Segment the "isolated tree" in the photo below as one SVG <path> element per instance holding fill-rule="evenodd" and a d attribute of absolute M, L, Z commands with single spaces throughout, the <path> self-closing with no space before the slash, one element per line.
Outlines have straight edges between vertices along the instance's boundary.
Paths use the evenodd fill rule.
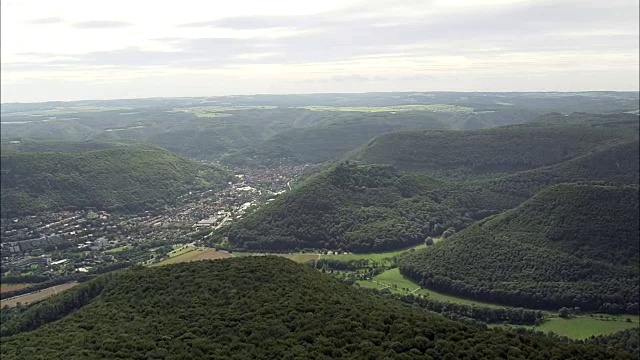
<path fill-rule="evenodd" d="M 432 237 L 427 237 L 425 240 L 425 245 L 428 246 L 432 246 L 434 243 Z"/>
<path fill-rule="evenodd" d="M 567 307 L 562 307 L 559 311 L 559 316 L 563 318 L 569 318 L 571 316 L 571 312 L 570 309 L 566 308 Z"/>

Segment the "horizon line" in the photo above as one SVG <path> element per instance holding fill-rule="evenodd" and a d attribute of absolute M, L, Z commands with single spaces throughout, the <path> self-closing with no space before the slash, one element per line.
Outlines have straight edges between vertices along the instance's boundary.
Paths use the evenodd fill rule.
<path fill-rule="evenodd" d="M 421 91 L 383 91 L 361 92 L 326 92 L 296 93 L 286 93 L 282 94 L 276 93 L 233 94 L 221 95 L 183 96 L 160 96 L 142 97 L 120 98 L 90 98 L 71 100 L 22 101 L 0 102 L 0 105 L 33 104 L 58 103 L 67 103 L 89 101 L 105 101 L 128 100 L 144 100 L 167 99 L 190 99 L 236 97 L 259 96 L 286 96 L 309 95 L 356 94 L 380 94 L 403 93 L 476 93 L 480 94 L 484 93 L 488 94 L 492 93 L 509 94 L 519 94 L 538 93 L 542 94 L 561 93 L 620 93 L 638 93 L 640 96 L 640 89 L 636 90 L 588 90 L 566 91 L 549 90 L 545 91 L 534 90 L 528 91 L 455 91 L 443 90 Z"/>

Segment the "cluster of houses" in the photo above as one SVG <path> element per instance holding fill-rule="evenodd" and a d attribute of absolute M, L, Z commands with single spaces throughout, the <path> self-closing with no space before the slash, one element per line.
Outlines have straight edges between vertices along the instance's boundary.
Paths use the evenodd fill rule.
<path fill-rule="evenodd" d="M 215 193 L 211 190 L 189 197 L 190 200 L 179 207 L 154 213 L 148 211 L 138 215 L 110 214 L 104 211 L 93 210 L 75 211 L 65 211 L 11 219 L 3 219 L 0 247 L 0 254 L 3 264 L 9 264 L 10 268 L 19 269 L 32 268 L 35 264 L 41 269 L 54 269 L 62 267 L 71 267 L 78 271 L 86 270 L 103 262 L 116 261 L 113 256 L 108 255 L 108 250 L 118 247 L 157 240 L 163 241 L 181 239 L 187 239 L 203 227 L 215 229 L 240 218 L 254 207 L 267 202 L 278 194 L 290 189 L 290 181 L 301 174 L 305 166 L 286 166 L 273 169 L 241 169 L 240 181 Z M 88 253 L 82 261 L 67 254 Z"/>

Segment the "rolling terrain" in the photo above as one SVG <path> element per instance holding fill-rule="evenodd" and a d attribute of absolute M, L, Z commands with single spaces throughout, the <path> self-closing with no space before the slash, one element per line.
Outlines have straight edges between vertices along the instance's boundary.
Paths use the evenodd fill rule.
<path fill-rule="evenodd" d="M 128 211 L 137 211 L 172 203 L 181 195 L 192 190 L 224 186 L 233 175 L 217 167 L 196 163 L 155 146 L 132 142 L 27 142 L 2 146 L 1 165 L 2 217 L 41 211 L 93 207 L 103 209 L 114 209 Z"/>
<path fill-rule="evenodd" d="M 478 137 L 483 141 L 475 145 L 477 152 L 472 155 L 462 140 L 457 142 L 459 150 L 455 157 L 440 149 L 441 161 L 426 160 L 419 144 L 434 137 L 434 132 L 402 132 L 378 137 L 397 140 L 386 145 L 386 149 L 405 146 L 415 150 L 410 162 L 423 172 L 401 171 L 389 165 L 366 164 L 352 160 L 338 164 L 310 177 L 297 187 L 227 228 L 216 232 L 213 242 L 220 246 L 226 236 L 232 248 L 251 251 L 284 251 L 309 248 L 369 252 L 392 250 L 423 242 L 427 236 L 439 236 L 449 228 L 458 231 L 478 220 L 514 208 L 548 186 L 571 182 L 600 182 L 622 184 L 638 184 L 639 173 L 636 122 L 618 124 L 600 123 L 593 127 L 589 124 L 576 125 L 542 126 L 543 131 L 536 131 L 540 125 L 526 125 L 479 131 L 441 133 L 452 139 Z M 520 138 L 525 144 L 522 150 L 507 152 L 508 148 L 520 148 L 515 142 L 508 146 L 497 141 L 496 132 L 500 139 Z M 445 173 L 457 176 L 468 181 L 446 181 Z M 554 138 L 555 131 L 564 135 L 568 139 Z M 482 168 L 495 170 L 479 174 L 476 170 Z M 404 142 L 400 139 L 418 139 L 413 142 Z"/>
<path fill-rule="evenodd" d="M 424 310 L 370 294 L 341 283 L 312 269 L 279 257 L 245 257 L 233 259 L 205 261 L 152 268 L 128 270 L 103 276 L 80 285 L 58 296 L 16 311 L 3 311 L 1 354 L 3 359 L 34 359 L 80 357 L 88 359 L 107 358 L 180 358 L 189 357 L 243 359 L 303 358 L 307 359 L 374 358 L 402 359 L 463 358 L 494 358 L 631 359 L 630 354 L 591 345 L 577 344 L 536 334 L 520 334 L 499 330 L 488 330 L 474 325 L 452 321 Z"/>
<path fill-rule="evenodd" d="M 404 129 L 479 129 L 532 122 L 541 115 L 552 112 L 567 114 L 578 111 L 598 113 L 636 112 L 638 105 L 637 93 L 627 92 L 553 93 L 470 93 L 438 92 L 431 93 L 310 94 L 306 95 L 268 95 L 192 98 L 132 99 L 99 101 L 54 102 L 31 104 L 4 104 L 0 115 L 1 137 L 3 141 L 34 139 L 85 140 L 131 140 L 146 141 L 187 157 L 209 160 L 223 160 L 231 165 L 268 165 L 284 163 L 323 162 L 351 150 L 386 132 Z"/>
<path fill-rule="evenodd" d="M 402 256 L 399 261 L 401 272 L 428 288 L 486 301 L 533 308 L 558 309 L 562 307 L 577 307 L 585 311 L 638 313 L 640 271 L 638 266 L 640 246 L 639 234 L 638 186 L 615 186 L 560 184 L 542 191 L 517 208 L 475 224 L 425 251 L 418 251 Z"/>
<path fill-rule="evenodd" d="M 370 142 L 360 150 L 350 155 L 349 160 L 369 164 L 388 164 L 405 171 L 421 172 L 438 179 L 449 181 L 460 181 L 495 178 L 523 171 L 556 164 L 596 151 L 600 148 L 626 140 L 630 141 L 638 138 L 638 116 L 630 114 L 600 115 L 574 114 L 570 116 L 547 116 L 528 124 L 508 126 L 474 131 L 410 131 L 389 133 L 376 138 Z"/>
<path fill-rule="evenodd" d="M 387 112 L 359 113 L 347 113 L 326 111 L 318 123 L 312 126 L 288 129 L 278 133 L 260 143 L 237 152 L 232 153 L 223 158 L 223 162 L 234 165 L 247 165 L 262 166 L 281 163 L 321 163 L 342 155 L 366 143 L 373 138 L 381 134 L 402 129 L 446 129 L 450 126 L 443 121 L 438 121 L 432 113 L 424 112 L 391 113 Z"/>
<path fill-rule="evenodd" d="M 461 228 L 476 220 L 500 210 L 517 206 L 519 200 L 510 196 L 504 196 L 485 187 L 475 186 L 473 194 L 465 193 L 466 189 L 454 184 L 444 183 L 419 174 L 404 173 L 386 165 L 370 165 L 341 164 L 308 179 L 301 185 L 226 228 L 217 231 L 218 238 L 227 235 L 230 245 L 245 250 L 287 251 L 295 248 L 336 249 L 357 252 L 376 252 L 397 249 L 423 242 L 425 237 L 441 235 L 448 227 Z"/>

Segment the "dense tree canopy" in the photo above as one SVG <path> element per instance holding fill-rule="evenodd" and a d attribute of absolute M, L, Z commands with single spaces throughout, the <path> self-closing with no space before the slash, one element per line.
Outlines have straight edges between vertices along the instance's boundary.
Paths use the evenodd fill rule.
<path fill-rule="evenodd" d="M 574 114 L 570 116 L 546 117 L 539 121 L 524 124 L 472 131 L 439 131 L 417 130 L 388 133 L 376 138 L 349 157 L 350 160 L 371 164 L 388 164 L 405 171 L 418 171 L 446 181 L 459 180 L 490 179 L 526 170 L 557 164 L 616 143 L 638 139 L 638 116 L 629 114 L 602 115 Z"/>
<path fill-rule="evenodd" d="M 357 165 L 353 163 L 343 163 L 310 178 L 297 188 L 218 233 L 218 239 L 227 235 L 231 244 L 239 249 L 282 251 L 298 248 L 340 249 L 358 252 L 384 251 L 424 242 L 427 237 L 441 235 L 450 227 L 458 231 L 476 221 L 516 206 L 550 185 L 567 182 L 602 181 L 610 183 L 638 184 L 638 140 L 619 144 L 551 166 L 521 172 L 497 179 L 464 183 L 436 181 L 424 175 L 400 172 L 389 166 L 381 165 Z"/>
<path fill-rule="evenodd" d="M 564 185 L 554 186 L 541 192 L 518 208 L 475 224 L 450 238 L 423 251 L 416 251 L 402 256 L 398 261 L 401 272 L 428 287 L 468 297 L 515 306 L 555 309 L 566 306 L 592 311 L 637 313 L 639 298 L 639 218 L 637 186 Z"/>
<path fill-rule="evenodd" d="M 192 190 L 223 186 L 233 175 L 214 166 L 196 163 L 154 146 L 139 143 L 87 142 L 28 142 L 16 149 L 4 148 L 1 157 L 1 206 L 3 216 L 45 210 L 57 210 L 65 208 L 81 208 L 90 207 L 136 211 L 173 202 L 180 195 Z"/>
<path fill-rule="evenodd" d="M 518 334 L 502 330 L 486 330 L 474 325 L 452 321 L 417 307 L 366 293 L 337 281 L 314 270 L 282 258 L 272 257 L 245 257 L 218 261 L 205 261 L 148 269 L 137 269 L 109 274 L 80 285 L 60 295 L 20 310 L 3 311 L 1 354 L 3 359 L 99 358 L 168 359 L 194 358 L 257 359 L 350 359 L 373 358 L 398 359 L 481 359 L 494 358 L 535 359 L 631 359 L 629 354 L 587 345 L 580 345 L 535 334 Z"/>

